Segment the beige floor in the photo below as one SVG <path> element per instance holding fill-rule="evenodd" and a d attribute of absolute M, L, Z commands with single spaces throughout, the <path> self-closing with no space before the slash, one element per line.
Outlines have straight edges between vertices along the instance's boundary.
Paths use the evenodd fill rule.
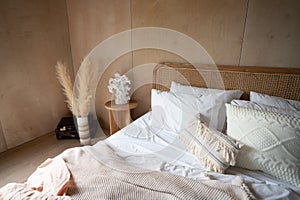
<path fill-rule="evenodd" d="M 51 133 L 34 140 L 2 153 L 0 153 L 0 187 L 10 182 L 24 182 L 27 178 L 36 168 L 41 163 L 48 158 L 52 158 L 62 152 L 66 149 L 72 147 L 80 146 L 79 141 L 75 139 L 67 140 L 57 140 L 55 134 L 56 133 Z M 106 138 L 103 136 L 96 139 L 98 140 Z"/>

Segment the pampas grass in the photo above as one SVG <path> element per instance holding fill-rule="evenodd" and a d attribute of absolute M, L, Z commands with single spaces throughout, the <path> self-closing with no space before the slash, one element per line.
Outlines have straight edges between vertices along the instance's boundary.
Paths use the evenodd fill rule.
<path fill-rule="evenodd" d="M 95 83 L 96 70 L 93 66 L 92 68 L 90 62 L 86 57 L 81 64 L 78 73 L 76 81 L 75 80 L 75 85 L 73 84 L 70 76 L 66 66 L 61 61 L 57 62 L 56 67 L 56 72 L 57 78 L 62 86 L 63 93 L 66 97 L 66 102 L 71 112 L 77 117 L 84 117 L 88 115 L 90 111 L 91 103 L 95 86 L 96 82 Z"/>
<path fill-rule="evenodd" d="M 75 104 L 74 98 L 73 85 L 72 81 L 66 66 L 60 61 L 58 61 L 55 67 L 56 67 L 56 76 L 58 80 L 62 87 L 63 92 L 66 97 L 66 102 L 69 109 L 73 114 L 73 115 L 78 116 L 79 114 L 78 106 L 76 105 Z"/>
<path fill-rule="evenodd" d="M 77 90 L 76 90 L 78 94 L 79 108 L 81 116 L 87 116 L 89 113 L 91 100 L 93 96 L 93 92 L 94 80 L 93 78 L 95 75 L 94 71 L 89 60 L 87 58 L 83 60 L 83 61 L 78 72 L 78 81 L 76 85 L 75 85 Z"/>

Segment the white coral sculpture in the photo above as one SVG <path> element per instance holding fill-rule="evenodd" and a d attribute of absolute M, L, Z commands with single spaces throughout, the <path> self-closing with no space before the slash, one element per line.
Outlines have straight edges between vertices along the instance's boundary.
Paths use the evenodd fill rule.
<path fill-rule="evenodd" d="M 126 75 L 121 75 L 119 72 L 115 73 L 115 78 L 110 78 L 109 80 L 109 84 L 108 86 L 109 92 L 113 94 L 115 99 L 115 104 L 127 104 L 130 99 L 129 92 L 131 88 L 130 87 L 131 82 Z"/>

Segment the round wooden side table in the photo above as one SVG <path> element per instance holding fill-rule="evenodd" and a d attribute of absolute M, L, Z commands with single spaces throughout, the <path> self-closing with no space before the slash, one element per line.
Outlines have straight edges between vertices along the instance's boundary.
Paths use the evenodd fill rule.
<path fill-rule="evenodd" d="M 114 134 L 114 133 L 131 123 L 131 118 L 130 111 L 135 108 L 137 107 L 138 103 L 134 100 L 130 100 L 128 104 L 119 105 L 114 103 L 114 101 L 109 101 L 105 103 L 105 107 L 109 112 L 110 133 L 110 135 Z"/>

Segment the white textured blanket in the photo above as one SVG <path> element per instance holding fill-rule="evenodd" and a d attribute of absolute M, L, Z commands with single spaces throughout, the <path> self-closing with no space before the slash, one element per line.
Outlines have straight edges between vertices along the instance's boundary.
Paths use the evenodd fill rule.
<path fill-rule="evenodd" d="M 73 199 L 83 200 L 84 199 L 92 200 L 99 199 L 223 199 L 251 199 L 251 195 L 245 184 L 236 185 L 226 184 L 218 181 L 210 180 L 194 180 L 179 176 L 157 171 L 149 171 L 128 165 L 123 159 L 119 157 L 103 142 L 99 142 L 96 147 L 91 146 L 71 149 L 67 150 L 60 155 L 65 161 L 72 175 L 72 179 L 73 185 L 69 187 L 67 194 Z"/>

